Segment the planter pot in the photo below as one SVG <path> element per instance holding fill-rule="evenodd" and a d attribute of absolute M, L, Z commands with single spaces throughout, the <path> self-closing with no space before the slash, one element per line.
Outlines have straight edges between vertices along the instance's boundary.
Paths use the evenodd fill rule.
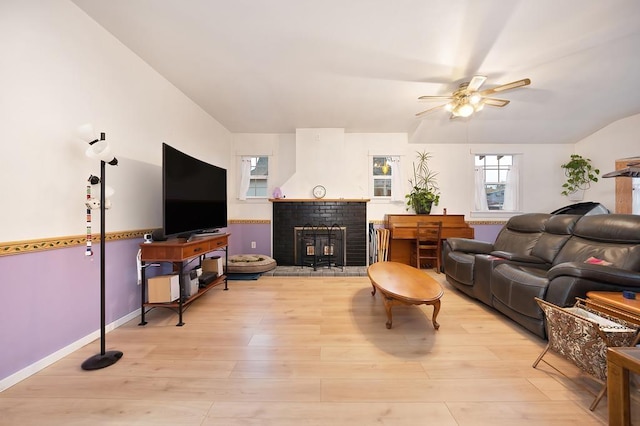
<path fill-rule="evenodd" d="M 578 190 L 568 195 L 568 199 L 571 201 L 582 201 L 584 197 L 584 190 Z"/>
<path fill-rule="evenodd" d="M 420 205 L 421 206 L 415 206 L 415 208 L 414 209 L 416 214 L 420 214 L 429 215 L 432 207 L 433 203 L 430 203 L 424 206 Z"/>

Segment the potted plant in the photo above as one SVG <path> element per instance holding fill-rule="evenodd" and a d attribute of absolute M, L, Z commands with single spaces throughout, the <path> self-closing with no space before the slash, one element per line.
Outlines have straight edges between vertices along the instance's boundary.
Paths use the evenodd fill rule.
<path fill-rule="evenodd" d="M 582 192 L 590 187 L 591 182 L 597 182 L 600 171 L 592 166 L 590 159 L 581 157 L 581 155 L 573 154 L 568 162 L 561 165 L 564 170 L 567 180 L 562 186 L 563 190 L 560 194 L 568 196 L 577 192 Z"/>
<path fill-rule="evenodd" d="M 411 192 L 404 197 L 407 199 L 407 209 L 412 208 L 416 214 L 429 214 L 433 205 L 438 205 L 440 196 L 439 189 L 437 184 L 436 173 L 430 170 L 428 162 L 432 157 L 428 152 L 417 152 L 417 163 L 413 162 L 413 177 L 409 181 L 411 188 Z"/>

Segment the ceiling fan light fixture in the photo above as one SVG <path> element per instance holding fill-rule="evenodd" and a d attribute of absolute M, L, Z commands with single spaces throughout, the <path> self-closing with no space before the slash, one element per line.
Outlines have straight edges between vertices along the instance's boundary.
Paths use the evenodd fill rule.
<path fill-rule="evenodd" d="M 480 103 L 482 99 L 482 98 L 479 94 L 475 93 L 473 93 L 473 94 L 469 96 L 469 101 L 472 105 L 476 105 Z"/>
<path fill-rule="evenodd" d="M 418 100 L 441 100 L 446 99 L 450 100 L 448 103 L 433 107 L 419 113 L 415 115 L 419 117 L 433 111 L 442 108 L 451 114 L 451 118 L 460 117 L 471 117 L 474 113 L 482 110 L 486 104 L 493 107 L 504 107 L 509 104 L 509 100 L 493 98 L 489 95 L 496 93 L 521 87 L 531 84 L 531 80 L 527 78 L 519 80 L 488 89 L 483 90 L 479 90 L 482 85 L 486 80 L 487 76 L 476 75 L 468 82 L 460 83 L 459 88 L 453 92 L 451 96 L 435 95 L 430 95 L 420 96 Z"/>
<path fill-rule="evenodd" d="M 466 118 L 471 116 L 474 112 L 474 108 L 471 104 L 467 103 L 461 103 L 452 111 L 454 115 Z"/>

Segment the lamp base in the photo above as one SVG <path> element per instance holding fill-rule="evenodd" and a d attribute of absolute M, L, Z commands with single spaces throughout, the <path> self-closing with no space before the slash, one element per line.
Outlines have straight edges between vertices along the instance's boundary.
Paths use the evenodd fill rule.
<path fill-rule="evenodd" d="M 114 364 L 123 356 L 123 352 L 119 351 L 108 351 L 103 354 L 98 354 L 91 357 L 87 359 L 83 362 L 81 366 L 83 370 L 95 370 L 104 368 Z"/>

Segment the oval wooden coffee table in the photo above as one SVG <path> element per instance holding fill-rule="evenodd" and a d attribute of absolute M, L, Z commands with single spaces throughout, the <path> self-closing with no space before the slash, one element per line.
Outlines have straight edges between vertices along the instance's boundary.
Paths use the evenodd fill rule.
<path fill-rule="evenodd" d="M 389 330 L 392 326 L 392 315 L 391 310 L 392 306 L 400 304 L 409 305 L 418 305 L 422 304 L 433 305 L 434 309 L 432 317 L 432 322 L 435 329 L 440 329 L 436 319 L 440 309 L 440 302 L 443 292 L 441 285 L 424 271 L 405 264 L 394 262 L 377 262 L 368 267 L 367 272 L 373 286 L 372 295 L 376 295 L 376 289 L 380 290 L 387 315 L 386 326 Z"/>

